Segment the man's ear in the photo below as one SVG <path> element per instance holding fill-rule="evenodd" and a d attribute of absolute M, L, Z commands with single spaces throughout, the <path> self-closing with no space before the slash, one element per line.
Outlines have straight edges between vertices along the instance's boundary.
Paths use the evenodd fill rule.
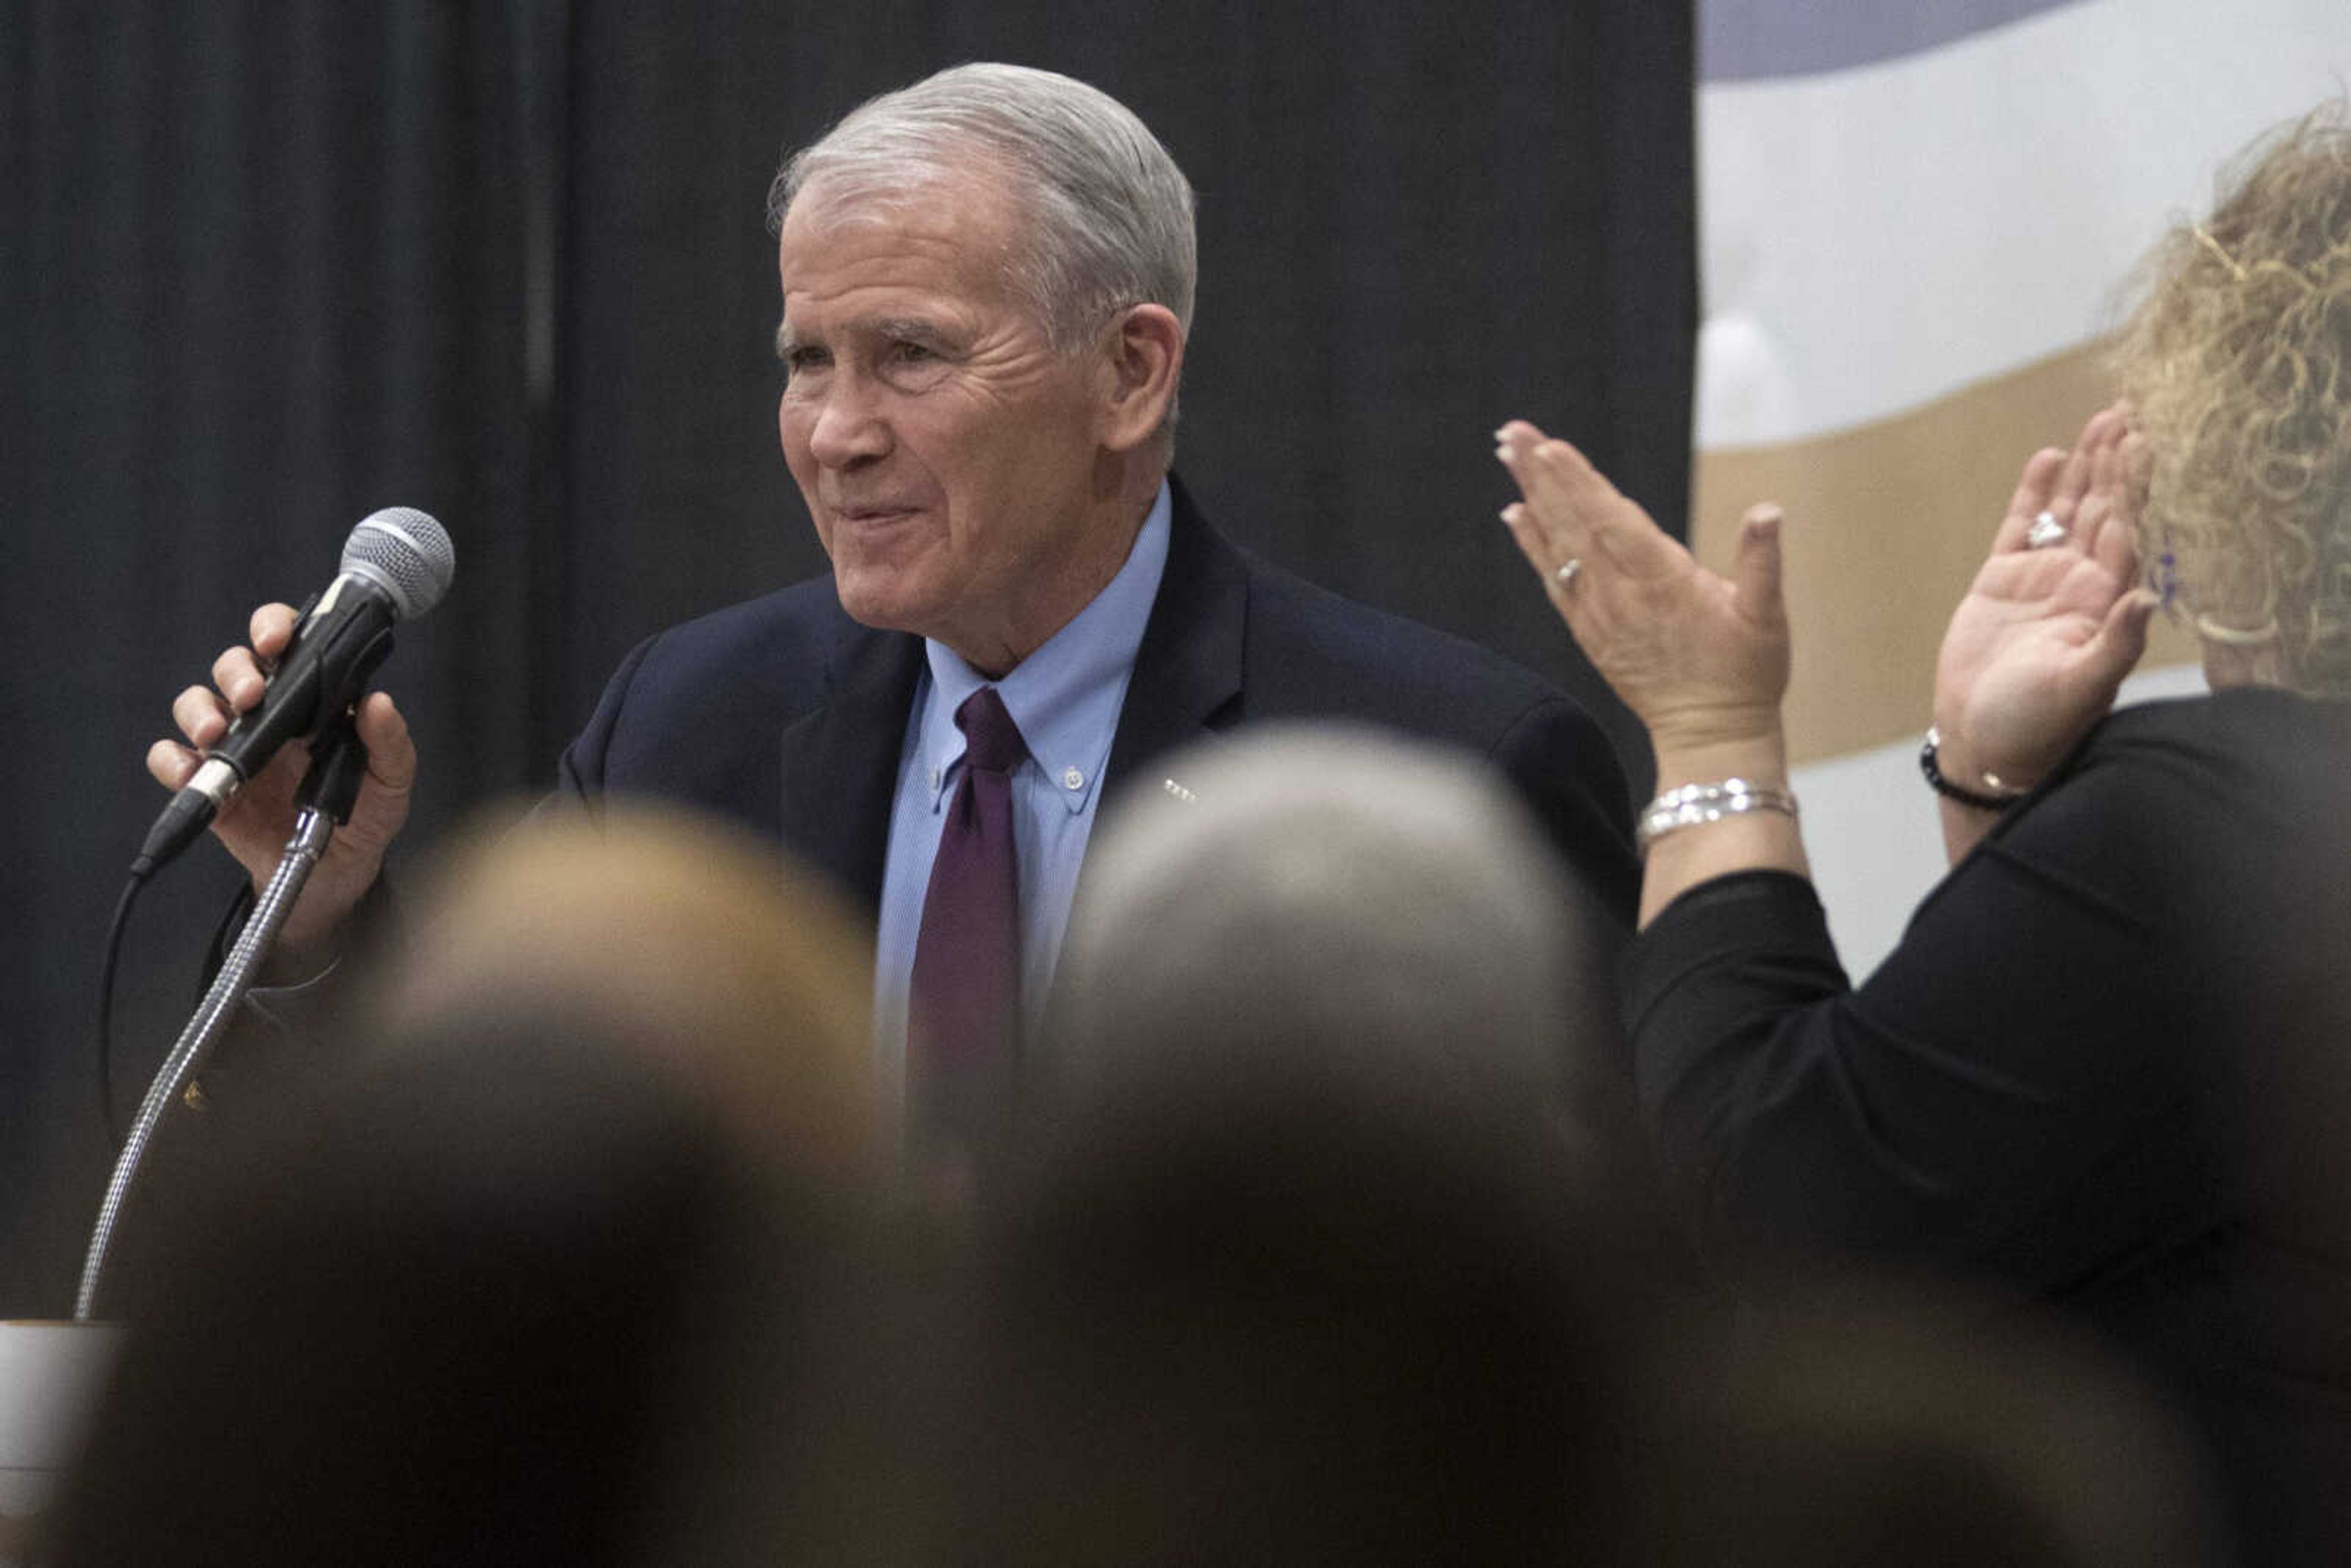
<path fill-rule="evenodd" d="M 1102 441 L 1110 451 L 1123 453 L 1137 449 L 1163 431 L 1174 406 L 1186 347 L 1184 328 L 1172 311 L 1158 304 L 1141 304 L 1126 308 L 1107 329 L 1105 389 Z"/>

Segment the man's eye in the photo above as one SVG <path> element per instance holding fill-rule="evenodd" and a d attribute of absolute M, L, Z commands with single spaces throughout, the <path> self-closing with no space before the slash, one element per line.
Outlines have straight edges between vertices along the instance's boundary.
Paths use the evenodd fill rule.
<path fill-rule="evenodd" d="M 803 347 L 789 350 L 783 359 L 788 374 L 796 375 L 821 368 L 830 362 L 829 355 L 820 349 Z"/>
<path fill-rule="evenodd" d="M 928 345 L 915 341 L 899 340 L 892 345 L 891 359 L 898 364 L 920 364 L 928 362 L 936 358 L 935 351 Z"/>

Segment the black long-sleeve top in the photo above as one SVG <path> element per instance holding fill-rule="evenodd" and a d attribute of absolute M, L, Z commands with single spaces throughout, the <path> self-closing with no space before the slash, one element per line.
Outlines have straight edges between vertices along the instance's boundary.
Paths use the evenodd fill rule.
<path fill-rule="evenodd" d="M 2262 1562 L 2351 1553 L 2351 706 L 2251 688 L 2115 713 L 1927 896 L 1894 953 L 1858 988 L 1848 985 L 1809 883 L 1782 872 L 1735 873 L 1693 888 L 1654 920 L 1628 955 L 1626 1007 L 1640 1093 L 1667 1164 L 1717 1241 L 1768 1242 L 1988 1279 L 2072 1310 L 2141 1360 L 2202 1422 Z"/>

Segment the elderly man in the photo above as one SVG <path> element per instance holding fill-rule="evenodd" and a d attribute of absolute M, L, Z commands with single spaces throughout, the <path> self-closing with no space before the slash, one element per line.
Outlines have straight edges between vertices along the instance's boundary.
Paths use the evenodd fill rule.
<path fill-rule="evenodd" d="M 1130 110 L 1089 86 L 1039 69 L 971 64 L 867 102 L 785 166 L 771 197 L 782 296 L 780 440 L 834 569 L 833 573 L 657 634 L 629 655 L 559 768 L 559 795 L 588 803 L 610 793 L 653 796 L 738 819 L 834 874 L 878 915 L 876 1022 L 883 1065 L 951 1121 L 999 1096 L 1008 1061 L 1048 996 L 1097 801 L 1105 784 L 1182 792 L 1155 765 L 1169 748 L 1249 720 L 1335 716 L 1410 730 L 1489 758 L 1521 788 L 1572 870 L 1614 911 L 1629 911 L 1635 882 L 1621 773 L 1602 732 L 1562 694 L 1494 655 L 1331 596 L 1242 554 L 1214 533 L 1167 470 L 1196 277 L 1191 189 L 1165 151 Z M 287 968 L 322 963 L 403 816 L 414 756 L 391 700 L 377 695 L 360 712 L 374 770 L 359 812 L 286 930 Z M 253 655 L 238 649 L 174 707 L 188 741 L 205 745 L 262 690 Z M 258 876 L 285 838 L 284 788 L 250 790 L 215 829 Z M 166 786 L 183 781 L 194 754 L 160 742 L 149 765 Z M 256 616 L 255 648 L 275 653 L 292 616 L 278 606 Z"/>

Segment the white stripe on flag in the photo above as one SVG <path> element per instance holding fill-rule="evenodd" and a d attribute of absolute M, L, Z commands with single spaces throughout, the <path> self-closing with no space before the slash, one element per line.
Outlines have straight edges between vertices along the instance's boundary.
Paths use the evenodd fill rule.
<path fill-rule="evenodd" d="M 2086 341 L 2110 325 L 2123 274 L 2168 222 L 2210 204 L 2215 168 L 2262 129 L 2309 108 L 2351 81 L 2351 0 L 2105 0 L 2067 7 L 1887 63 L 1794 78 L 1705 86 L 1698 94 L 1701 268 L 1705 304 L 1696 414 L 1698 446 L 1707 451 L 1792 441 L 1879 419 Z M 1742 0 L 1801 8 L 1803 0 Z"/>

